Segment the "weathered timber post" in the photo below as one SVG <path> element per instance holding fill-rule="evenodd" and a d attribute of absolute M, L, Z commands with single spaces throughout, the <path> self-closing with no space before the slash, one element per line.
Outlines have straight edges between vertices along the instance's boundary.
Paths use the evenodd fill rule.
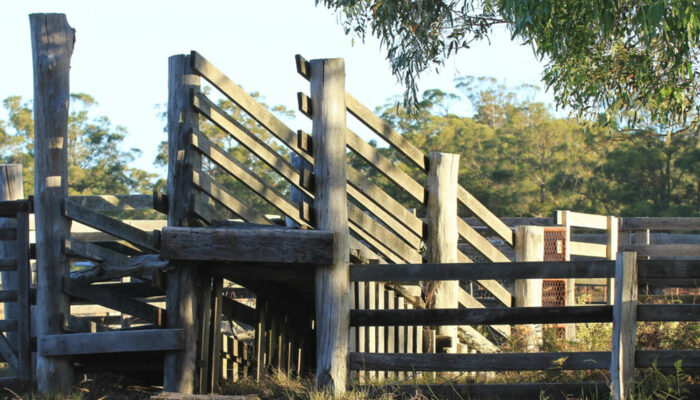
<path fill-rule="evenodd" d="M 38 284 L 37 289 L 37 335 L 62 334 L 63 317 L 70 314 L 69 298 L 62 293 L 61 279 L 69 273 L 69 262 L 62 252 L 62 241 L 70 236 L 70 221 L 62 215 L 61 204 L 68 194 L 67 127 L 70 94 L 69 87 L 69 68 L 75 40 L 75 32 L 63 14 L 30 14 L 34 77 L 35 171 L 35 211 Z M 67 392 L 72 388 L 74 375 L 72 364 L 68 359 L 38 355 L 37 360 L 37 371 L 38 389 L 42 392 L 56 391 Z"/>
<path fill-rule="evenodd" d="M 542 262 L 544 259 L 544 231 L 543 227 L 535 226 L 518 226 L 516 230 L 516 244 L 515 249 L 517 262 L 531 261 Z M 515 299 L 516 307 L 542 307 L 542 279 L 521 279 L 515 281 Z M 537 348 L 539 340 L 537 333 L 538 329 L 537 325 L 521 325 L 519 329 L 522 335 L 528 339 L 528 347 L 533 350 Z"/>
<path fill-rule="evenodd" d="M 311 75 L 310 84 L 312 103 L 312 130 L 315 180 L 316 186 L 314 209 L 317 229 L 333 231 L 335 235 L 332 264 L 317 267 L 315 278 L 316 333 L 317 355 L 316 387 L 332 390 L 337 396 L 346 390 L 348 370 L 347 362 L 350 304 L 349 259 L 350 252 L 346 184 L 346 122 L 344 61 L 340 59 L 311 60 Z"/>
<path fill-rule="evenodd" d="M 0 167 L 0 201 L 4 201 L 19 200 L 24 198 L 23 182 L 22 175 L 22 164 L 2 164 Z M 17 290 L 17 271 L 3 271 L 0 276 L 3 290 Z M 16 247 L 14 242 L 6 241 L 0 241 L 0 257 L 15 258 Z M 4 311 L 5 319 L 18 320 L 18 304 L 14 302 L 8 302 L 4 304 Z M 15 223 L 14 219 L 0 218 L 0 228 L 7 227 L 15 227 Z M 7 339 L 13 346 L 17 347 L 17 333 L 13 332 L 7 332 Z"/>
<path fill-rule="evenodd" d="M 459 160 L 459 155 L 445 153 L 431 152 L 427 185 L 428 192 L 427 215 L 428 234 L 427 239 L 428 263 L 454 263 L 458 261 L 457 195 Z M 458 299 L 459 281 L 438 281 L 430 283 L 429 290 L 433 299 L 434 308 L 458 309 Z M 458 340 L 458 326 L 438 326 L 437 335 L 450 338 L 450 345 L 445 348 L 447 353 L 456 353 Z"/>
<path fill-rule="evenodd" d="M 191 92 L 199 89 L 200 79 L 191 68 L 189 55 L 176 55 L 169 58 L 168 134 L 169 154 L 167 194 L 168 194 L 168 226 L 189 226 L 193 225 L 194 195 L 192 181 L 193 167 L 200 167 L 201 157 L 189 144 L 189 136 L 194 129 L 198 129 L 198 116 L 191 106 Z M 194 390 L 197 359 L 197 275 L 193 266 L 183 263 L 174 263 L 168 273 L 166 302 L 168 327 L 184 329 L 185 334 L 184 350 L 167 354 L 165 358 L 164 373 L 164 391 L 192 394 Z"/>
<path fill-rule="evenodd" d="M 607 235 L 606 258 L 609 260 L 616 260 L 619 247 L 619 218 L 612 216 L 607 216 L 607 229 L 606 231 Z M 613 305 L 615 300 L 615 295 L 614 291 L 615 285 L 614 279 L 607 279 L 608 304 Z"/>
<path fill-rule="evenodd" d="M 618 400 L 630 399 L 634 383 L 635 343 L 637 319 L 638 272 L 637 265 L 637 256 L 635 252 L 621 252 L 617 258 L 615 266 L 615 298 L 613 308 L 613 325 L 611 365 L 610 370 L 613 399 Z"/>

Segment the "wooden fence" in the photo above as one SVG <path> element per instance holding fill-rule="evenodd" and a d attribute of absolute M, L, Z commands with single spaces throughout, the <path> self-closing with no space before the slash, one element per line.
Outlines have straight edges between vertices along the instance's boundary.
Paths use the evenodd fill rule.
<path fill-rule="evenodd" d="M 632 386 L 634 367 L 650 367 L 654 360 L 660 368 L 672 367 L 680 359 L 684 367 L 693 368 L 700 366 L 700 350 L 652 351 L 634 351 L 634 341 L 637 321 L 700 321 L 700 306 L 695 304 L 637 304 L 637 288 L 639 284 L 666 282 L 684 279 L 696 282 L 700 278 L 698 261 L 670 261 L 636 260 L 635 253 L 624 253 L 617 261 L 551 263 L 376 265 L 358 265 L 351 267 L 351 281 L 364 282 L 490 279 L 593 278 L 615 278 L 615 306 L 543 307 L 520 307 L 476 310 L 447 309 L 435 310 L 352 310 L 350 324 L 354 327 L 374 327 L 423 325 L 535 324 L 613 322 L 613 341 L 612 352 L 556 353 L 446 354 L 382 354 L 367 352 L 353 352 L 349 354 L 351 370 L 427 371 L 481 371 L 609 369 L 614 392 L 621 398 Z M 517 390 L 516 386 L 508 388 L 494 386 L 495 394 Z M 478 386 L 480 393 L 487 391 L 487 386 Z M 545 385 L 541 388 L 558 390 L 557 385 L 549 387 Z M 465 386 L 463 395 L 472 395 Z M 605 387 L 601 382 L 596 389 Z"/>

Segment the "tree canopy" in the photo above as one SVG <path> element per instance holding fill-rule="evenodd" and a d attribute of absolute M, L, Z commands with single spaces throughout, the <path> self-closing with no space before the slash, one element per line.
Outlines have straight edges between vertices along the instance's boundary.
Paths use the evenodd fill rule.
<path fill-rule="evenodd" d="M 557 105 L 575 110 L 580 114 L 597 118 L 601 113 L 606 121 L 625 124 L 627 128 L 649 130 L 666 135 L 690 131 L 696 136 L 700 125 L 700 84 L 698 80 L 699 66 L 700 4 L 694 0 L 441 0 L 315 0 L 339 13 L 346 32 L 364 39 L 369 34 L 381 39 L 394 75 L 406 88 L 405 97 L 406 105 L 417 105 L 419 101 L 417 80 L 421 73 L 433 67 L 439 68 L 450 56 L 479 40 L 489 39 L 494 26 L 501 25 L 508 27 L 513 39 L 532 46 L 536 55 L 545 63 L 543 80 L 547 87 L 553 89 Z"/>

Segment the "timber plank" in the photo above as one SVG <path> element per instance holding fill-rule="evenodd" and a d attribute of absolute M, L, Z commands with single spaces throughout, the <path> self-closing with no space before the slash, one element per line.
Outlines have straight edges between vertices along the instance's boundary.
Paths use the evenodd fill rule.
<path fill-rule="evenodd" d="M 652 279 L 675 279 L 696 280 L 700 280 L 700 260 L 638 260 L 639 279 L 642 283 Z"/>
<path fill-rule="evenodd" d="M 71 256 L 75 256 L 98 262 L 107 262 L 113 264 L 127 264 L 129 261 L 129 257 L 123 254 L 99 245 L 74 239 L 64 239 L 64 253 Z"/>
<path fill-rule="evenodd" d="M 83 281 L 77 279 L 63 278 L 62 282 L 63 286 L 63 292 L 68 295 L 87 300 L 111 309 L 122 312 L 155 324 L 162 327 L 165 323 L 165 317 L 166 311 L 162 309 L 124 295 L 116 291 L 101 287 L 98 285 L 91 285 Z"/>
<path fill-rule="evenodd" d="M 509 262 L 510 260 L 499 250 L 492 244 L 460 218 L 458 218 L 457 221 L 458 232 L 461 237 L 482 255 L 490 261 L 495 262 Z"/>
<path fill-rule="evenodd" d="M 491 325 L 506 324 L 565 323 L 612 322 L 612 306 L 579 306 L 575 307 L 520 307 L 476 309 L 425 309 L 403 310 L 351 310 L 351 326 L 365 326 L 412 325 Z"/>
<path fill-rule="evenodd" d="M 0 241 L 15 241 L 17 238 L 17 232 L 15 228 L 9 227 L 2 227 L 4 228 L 0 228 Z"/>
<path fill-rule="evenodd" d="M 420 203 L 423 204 L 426 200 L 423 186 L 399 168 L 391 161 L 366 142 L 350 129 L 346 129 L 346 134 L 347 146 L 364 160 L 374 167 L 381 173 Z"/>
<path fill-rule="evenodd" d="M 218 261 L 273 263 L 322 264 L 331 262 L 333 258 L 332 252 L 334 237 L 333 232 L 317 230 L 305 230 L 266 228 L 235 229 L 223 228 L 205 228 L 165 227 L 162 236 L 161 257 L 168 259 L 187 260 Z M 201 251 L 206 248 L 206 252 Z"/>
<path fill-rule="evenodd" d="M 407 228 L 411 230 L 416 235 L 422 237 L 423 233 L 423 222 L 402 205 L 376 185 L 371 182 L 357 170 L 348 165 L 346 168 L 348 183 L 356 189 L 374 201 L 378 206 L 382 208 L 388 213 L 393 216 Z"/>
<path fill-rule="evenodd" d="M 346 92 L 345 97 L 345 101 L 348 111 L 366 126 L 396 149 L 421 170 L 427 173 L 428 169 L 428 159 L 423 152 L 391 127 L 391 125 L 379 117 L 353 97 L 353 96 Z"/>
<path fill-rule="evenodd" d="M 12 257 L 0 257 L 0 271 L 13 271 L 17 269 L 17 259 Z"/>
<path fill-rule="evenodd" d="M 29 200 L 22 199 L 20 200 L 10 200 L 0 201 L 0 217 L 14 218 L 18 212 L 29 212 Z"/>
<path fill-rule="evenodd" d="M 241 322 L 250 326 L 255 326 L 257 322 L 257 317 L 255 309 L 235 300 L 223 296 L 222 313 L 226 316 L 234 320 Z"/>
<path fill-rule="evenodd" d="M 123 195 L 100 195 L 78 196 L 69 196 L 69 200 L 81 206 L 97 211 L 119 211 L 142 210 L 154 209 L 154 198 L 152 195 L 140 194 L 125 194 Z"/>
<path fill-rule="evenodd" d="M 140 247 L 154 252 L 158 252 L 158 248 L 153 234 L 126 224 L 121 221 L 98 213 L 87 208 L 81 206 L 69 200 L 63 201 L 63 212 L 66 217 L 124 240 Z"/>
<path fill-rule="evenodd" d="M 620 219 L 620 229 L 625 230 L 700 230 L 700 217 L 625 217 Z"/>
<path fill-rule="evenodd" d="M 693 257 L 700 258 L 700 244 L 634 244 L 621 246 L 620 251 L 624 251 L 637 252 L 639 257 Z"/>
<path fill-rule="evenodd" d="M 356 235 L 363 241 L 375 249 L 378 254 L 386 258 L 389 262 L 400 264 L 406 261 L 405 260 L 386 247 L 379 241 L 375 240 L 372 236 L 365 232 L 361 227 L 357 225 L 351 220 L 348 221 L 349 231 Z"/>
<path fill-rule="evenodd" d="M 348 216 L 349 220 L 380 242 L 386 247 L 403 259 L 411 263 L 419 263 L 422 258 L 416 249 L 411 247 L 375 220 L 369 215 L 365 213 L 358 207 L 350 203 L 348 206 Z"/>
<path fill-rule="evenodd" d="M 190 57 L 193 69 L 200 73 L 202 77 L 209 82 L 226 96 L 249 114 L 254 119 L 264 127 L 272 134 L 287 145 L 292 150 L 313 165 L 313 158 L 297 146 L 297 136 L 295 132 L 289 128 L 269 111 L 230 79 L 211 63 L 198 53 L 192 50 Z"/>
<path fill-rule="evenodd" d="M 16 332 L 18 329 L 18 322 L 17 320 L 13 320 L 3 319 L 5 320 L 0 320 L 0 332 Z"/>
<path fill-rule="evenodd" d="M 637 321 L 700 321 L 700 304 L 637 304 Z"/>
<path fill-rule="evenodd" d="M 489 210 L 477 199 L 461 186 L 458 186 L 457 199 L 463 205 L 488 227 L 491 229 L 509 245 L 514 247 L 514 240 L 513 231 L 500 219 Z"/>
<path fill-rule="evenodd" d="M 182 350 L 184 338 L 183 329 L 154 329 L 151 330 L 113 331 L 107 332 L 41 335 L 38 339 L 38 353 L 44 356 L 60 356 L 115 353 L 134 352 L 150 352 Z"/>
<path fill-rule="evenodd" d="M 522 262 L 488 263 L 421 264 L 383 265 L 352 265 L 350 271 L 351 281 L 411 281 L 434 280 L 480 280 L 491 279 L 496 280 L 529 279 L 541 278 L 546 279 L 581 278 L 606 278 L 612 276 L 614 268 L 614 261 L 575 261 L 571 262 Z"/>
<path fill-rule="evenodd" d="M 3 358 L 15 371 L 19 371 L 19 361 L 15 352 L 4 334 L 0 332 L 0 354 Z"/>
<path fill-rule="evenodd" d="M 192 181 L 195 186 L 206 193 L 223 206 L 242 218 L 244 221 L 262 224 L 273 224 L 265 216 L 249 205 L 236 198 L 230 191 L 218 183 L 208 175 L 198 170 L 193 170 L 192 175 Z"/>
<path fill-rule="evenodd" d="M 3 303 L 13 302 L 17 301 L 18 297 L 18 294 L 16 290 L 0 290 L 0 302 Z"/>
<path fill-rule="evenodd" d="M 658 368 L 674 368 L 677 361 L 682 361 L 682 366 L 684 369 L 689 368 L 696 368 L 700 367 L 700 350 L 649 350 L 645 351 L 635 351 L 635 367 L 643 368 L 644 367 L 651 367 L 655 361 Z"/>
<path fill-rule="evenodd" d="M 233 176 L 276 208 L 300 225 L 309 225 L 309 221 L 304 221 L 300 216 L 299 208 L 293 204 L 275 189 L 270 186 L 247 167 L 235 159 L 229 154 L 214 143 L 198 132 L 193 132 L 190 138 L 192 144 L 195 148 Z"/>
<path fill-rule="evenodd" d="M 501 371 L 542 370 L 589 370 L 606 368 L 610 362 L 610 352 L 604 352 L 514 353 L 484 354 L 386 354 L 356 353 L 349 353 L 350 369 L 356 370 L 360 369 L 398 371 Z"/>

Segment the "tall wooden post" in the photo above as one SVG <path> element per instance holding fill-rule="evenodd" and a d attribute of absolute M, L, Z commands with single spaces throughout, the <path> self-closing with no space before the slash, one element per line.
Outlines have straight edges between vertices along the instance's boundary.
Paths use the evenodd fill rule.
<path fill-rule="evenodd" d="M 188 137 L 193 129 L 198 129 L 198 116 L 191 106 L 191 92 L 200 88 L 200 78 L 190 68 L 190 57 L 185 55 L 177 55 L 169 58 L 168 134 L 169 148 L 168 181 L 167 191 L 169 205 L 168 226 L 189 226 L 193 224 L 194 194 L 192 183 L 192 172 L 194 167 L 200 167 L 201 157 L 190 147 Z M 164 373 L 164 391 L 192 394 L 194 390 L 197 359 L 197 275 L 193 267 L 184 263 L 177 263 L 172 265 L 167 278 L 167 290 L 166 303 L 169 328 L 182 328 L 185 333 L 185 345 L 182 351 L 168 353 L 165 358 Z"/>
<path fill-rule="evenodd" d="M 34 84 L 35 163 L 35 201 L 37 268 L 38 276 L 36 318 L 38 335 L 62 334 L 63 317 L 70 314 L 69 298 L 62 293 L 61 279 L 68 274 L 70 265 L 67 259 L 62 253 L 62 241 L 70 236 L 70 221 L 61 213 L 61 202 L 68 196 L 67 127 L 70 94 L 69 87 L 69 68 L 75 40 L 75 32 L 63 14 L 30 14 L 30 24 L 33 56 Z M 37 360 L 38 389 L 42 392 L 56 391 L 67 392 L 72 388 L 74 375 L 72 364 L 67 358 L 45 357 L 38 355 Z"/>
<path fill-rule="evenodd" d="M 427 237 L 428 263 L 453 263 L 458 262 L 457 194 L 459 161 L 459 155 L 445 153 L 431 152 L 427 185 L 428 189 L 427 218 L 428 233 Z M 434 308 L 458 309 L 458 299 L 459 281 L 432 281 L 428 288 L 432 294 Z M 458 326 L 438 326 L 437 335 L 451 337 L 450 346 L 445 348 L 447 353 L 456 353 L 458 340 Z"/>
<path fill-rule="evenodd" d="M 616 260 L 619 247 L 619 218 L 612 216 L 607 216 L 607 237 L 606 258 L 609 260 Z M 614 304 L 615 298 L 614 290 L 615 286 L 614 278 L 609 278 L 607 282 L 608 304 Z"/>
<path fill-rule="evenodd" d="M 318 267 L 315 274 L 316 308 L 317 360 L 316 387 L 332 390 L 337 396 L 346 390 L 348 369 L 347 362 L 350 304 L 349 259 L 350 250 L 347 205 L 346 180 L 346 122 L 344 61 L 340 59 L 311 60 L 312 133 L 316 189 L 314 207 L 317 229 L 333 231 L 335 235 L 332 264 Z"/>
<path fill-rule="evenodd" d="M 613 400 L 626 400 L 631 398 L 631 393 L 634 383 L 635 343 L 637 319 L 637 304 L 638 286 L 637 257 L 635 252 L 622 252 L 615 262 L 615 298 L 613 308 L 613 328 L 611 365 L 610 370 Z"/>
<path fill-rule="evenodd" d="M 570 211 L 557 211 L 556 214 L 557 225 L 564 225 L 565 229 L 564 248 L 564 261 L 571 261 L 570 245 L 571 241 L 571 224 Z M 575 277 L 570 279 L 565 279 L 565 306 L 575 306 L 575 295 L 576 281 Z M 576 336 L 576 324 L 565 324 L 565 337 L 569 340 L 574 340 Z"/>
<path fill-rule="evenodd" d="M 22 164 L 2 164 L 0 167 L 0 201 L 4 201 L 19 200 L 24 198 L 22 171 Z M 4 271 L 0 274 L 3 290 L 17 290 L 17 271 Z M 16 248 L 14 242 L 4 241 L 0 241 L 0 257 L 15 258 Z M 14 320 L 18 320 L 18 305 L 14 302 L 4 303 L 4 314 L 6 319 Z M 12 219 L 0 218 L 0 228 L 7 227 L 14 227 L 15 221 Z M 17 347 L 17 334 L 14 332 L 7 332 L 7 339 L 13 346 Z"/>
<path fill-rule="evenodd" d="M 537 226 L 518 226 L 516 230 L 516 244 L 515 248 L 516 256 L 516 261 L 520 262 L 529 261 L 542 262 L 544 259 L 544 231 L 543 227 Z M 515 281 L 515 302 L 517 307 L 542 307 L 542 279 L 521 279 Z M 528 347 L 535 350 L 538 345 L 539 340 L 537 332 L 537 325 L 522 325 L 519 330 L 524 337 L 528 338 Z"/>

